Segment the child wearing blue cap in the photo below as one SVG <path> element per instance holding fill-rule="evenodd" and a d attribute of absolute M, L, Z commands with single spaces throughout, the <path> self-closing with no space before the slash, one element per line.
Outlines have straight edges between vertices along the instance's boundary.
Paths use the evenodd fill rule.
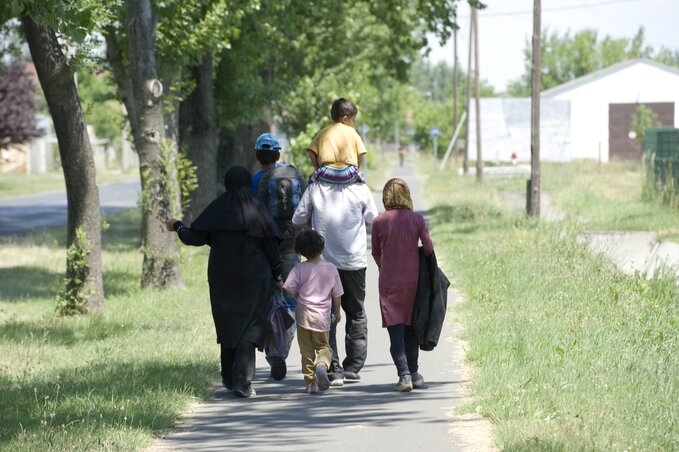
<path fill-rule="evenodd" d="M 266 172 L 278 166 L 284 166 L 284 163 L 279 163 L 281 147 L 277 138 L 273 135 L 269 133 L 265 133 L 259 136 L 255 144 L 256 159 L 261 165 L 262 169 L 253 175 L 252 180 L 252 189 L 254 194 L 257 195 L 259 182 Z"/>
<path fill-rule="evenodd" d="M 256 157 L 263 168 L 252 177 L 252 189 L 254 194 L 264 203 L 281 233 L 283 238 L 279 245 L 279 251 L 282 262 L 282 278 L 286 279 L 291 269 L 301 260 L 294 247 L 296 231 L 292 223 L 292 217 L 306 187 L 305 181 L 294 166 L 279 162 L 281 146 L 277 138 L 269 133 L 263 133 L 257 140 L 255 146 Z M 271 367 L 271 378 L 278 381 L 286 377 L 287 370 L 286 360 L 288 352 L 277 350 L 273 344 L 268 344 L 265 348 L 266 358 Z M 285 306 L 293 319 L 297 304 L 296 298 L 289 294 L 284 292 Z M 296 327 L 294 323 L 287 331 L 288 345 L 288 351 L 296 333 Z"/>

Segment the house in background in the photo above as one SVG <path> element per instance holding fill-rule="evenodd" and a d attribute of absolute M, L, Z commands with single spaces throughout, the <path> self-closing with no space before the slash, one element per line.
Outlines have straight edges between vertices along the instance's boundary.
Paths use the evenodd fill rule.
<path fill-rule="evenodd" d="M 670 67 L 651 60 L 637 59 L 625 61 L 543 92 L 542 99 L 569 100 L 571 105 L 571 157 L 575 159 L 584 158 L 598 159 L 600 153 L 602 161 L 626 159 L 640 159 L 642 152 L 639 141 L 629 138 L 631 118 L 636 112 L 639 104 L 643 104 L 656 113 L 663 127 L 679 127 L 679 70 Z"/>
<path fill-rule="evenodd" d="M 568 161 L 572 159 L 592 159 L 605 162 L 609 160 L 640 159 L 642 153 L 639 141 L 630 137 L 630 127 L 633 116 L 641 103 L 655 112 L 663 127 L 679 127 L 679 70 L 648 59 L 636 59 L 622 62 L 545 91 L 541 94 L 541 161 Z M 530 99 L 498 99 L 482 99 L 481 112 L 482 149 L 484 160 L 496 160 L 496 154 L 500 154 L 500 161 L 509 161 L 511 152 L 516 152 L 520 161 L 530 161 Z M 475 112 L 472 107 L 470 114 L 470 136 L 469 155 L 470 161 L 476 159 L 475 124 Z M 514 108 L 507 106 L 515 101 Z"/>

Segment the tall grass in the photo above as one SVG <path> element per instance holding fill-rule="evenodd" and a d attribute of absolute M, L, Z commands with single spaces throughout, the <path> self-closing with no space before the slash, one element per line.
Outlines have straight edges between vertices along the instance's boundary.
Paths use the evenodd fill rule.
<path fill-rule="evenodd" d="M 511 214 L 503 205 L 497 192 L 508 184 L 488 179 L 480 186 L 471 179 L 434 174 L 429 179 L 426 189 L 435 246 L 455 284 L 468 298 L 459 308 L 469 345 L 467 359 L 479 369 L 471 388 L 479 399 L 463 410 L 478 410 L 495 422 L 497 445 L 506 450 L 676 450 L 679 446 L 679 375 L 679 293 L 675 280 L 659 276 L 646 280 L 645 275 L 625 276 L 601 257 L 592 255 L 575 241 L 578 234 L 587 229 L 629 229 L 656 230 L 670 227 L 676 212 L 657 203 L 646 204 L 641 201 L 642 173 L 633 166 L 615 165 L 600 169 L 595 165 L 578 163 L 571 165 L 544 165 L 543 183 L 569 219 L 555 223 L 540 223 Z"/>
<path fill-rule="evenodd" d="M 109 228 L 103 235 L 103 259 L 108 312 L 100 316 L 61 318 L 56 316 L 54 300 L 55 287 L 63 277 L 65 258 L 63 229 L 22 238 L 0 247 L 0 428 L 0 449 L 11 451 L 51 449 L 106 450 L 134 450 L 148 445 L 156 433 L 171 427 L 192 402 L 211 396 L 209 388 L 218 373 L 218 349 L 215 343 L 206 285 L 206 249 L 182 248 L 182 275 L 187 289 L 161 292 L 139 289 L 141 258 L 139 251 L 139 213 L 135 211 L 108 218 Z"/>

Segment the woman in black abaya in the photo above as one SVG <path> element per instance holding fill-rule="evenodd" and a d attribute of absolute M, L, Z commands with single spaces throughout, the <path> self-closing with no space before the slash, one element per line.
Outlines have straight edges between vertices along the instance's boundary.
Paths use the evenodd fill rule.
<path fill-rule="evenodd" d="M 217 335 L 217 341 L 221 347 L 221 372 L 224 385 L 236 395 L 242 397 L 250 397 L 256 394 L 251 385 L 255 370 L 255 348 L 263 348 L 267 323 L 266 316 L 274 283 L 281 285 L 281 262 L 278 246 L 282 236 L 263 204 L 251 193 L 251 176 L 247 169 L 241 166 L 233 166 L 226 172 L 225 181 L 226 192 L 213 201 L 189 227 L 174 218 L 166 222 L 168 230 L 175 230 L 183 244 L 198 246 L 207 245 L 211 247 L 208 265 L 208 279 L 212 312 Z"/>

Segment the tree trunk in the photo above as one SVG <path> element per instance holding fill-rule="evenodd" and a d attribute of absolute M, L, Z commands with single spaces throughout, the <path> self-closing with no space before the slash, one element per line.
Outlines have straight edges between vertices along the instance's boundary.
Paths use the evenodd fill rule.
<path fill-rule="evenodd" d="M 141 199 L 142 211 L 142 240 L 143 262 L 141 282 L 142 287 L 163 288 L 181 286 L 178 261 L 178 251 L 175 235 L 167 232 L 164 225 L 165 220 L 179 215 L 177 201 L 178 192 L 175 145 L 164 140 L 165 134 L 162 100 L 163 85 L 157 78 L 155 47 L 156 25 L 156 17 L 152 10 L 150 0 L 126 0 L 126 25 L 129 48 L 131 86 L 139 122 L 138 132 L 135 136 L 135 144 L 139 154 L 142 191 Z"/>
<path fill-rule="evenodd" d="M 184 219 L 194 220 L 215 197 L 217 192 L 217 130 L 216 126 L 212 70 L 212 59 L 210 55 L 205 55 L 201 64 L 191 68 L 191 75 L 196 85 L 194 90 L 179 106 L 179 136 L 180 148 L 187 153 L 188 158 L 196 168 L 196 173 L 198 186 L 190 195 L 190 203 L 184 213 Z"/>
<path fill-rule="evenodd" d="M 259 121 L 253 124 L 240 124 L 234 129 L 221 129 L 219 138 L 218 175 L 218 181 L 223 180 L 223 176 L 228 168 L 233 165 L 240 165 L 244 166 L 252 171 L 258 168 L 255 156 L 254 146 L 258 136 L 269 131 L 269 124 L 263 121 Z"/>
<path fill-rule="evenodd" d="M 25 11 L 21 17 L 27 41 L 55 128 L 65 181 L 68 207 L 67 243 L 69 247 L 75 243 L 78 229 L 83 232 L 88 250 L 83 262 L 71 262 L 74 258 L 70 253 L 67 259 L 67 279 L 73 282 L 75 269 L 84 265 L 85 284 L 74 284 L 77 293 L 70 293 L 85 301 L 84 308 L 90 312 L 101 312 L 105 310 L 101 260 L 101 225 L 99 197 L 92 149 L 75 82 L 74 75 L 61 48 L 54 30 L 48 27 L 36 24 Z"/>
<path fill-rule="evenodd" d="M 134 141 L 139 135 L 139 116 L 137 110 L 137 106 L 131 84 L 131 77 L 126 66 L 124 61 L 123 50 L 121 46 L 119 33 L 113 25 L 107 25 L 104 29 L 104 34 L 106 42 L 106 53 L 109 64 L 117 86 L 119 99 L 124 103 L 132 135 Z"/>

